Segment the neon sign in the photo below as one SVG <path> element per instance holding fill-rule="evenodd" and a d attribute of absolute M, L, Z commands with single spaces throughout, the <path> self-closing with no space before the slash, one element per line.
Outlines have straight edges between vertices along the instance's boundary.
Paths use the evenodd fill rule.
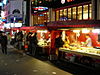
<path fill-rule="evenodd" d="M 33 7 L 33 10 L 42 11 L 47 10 L 49 8 L 47 7 Z"/>

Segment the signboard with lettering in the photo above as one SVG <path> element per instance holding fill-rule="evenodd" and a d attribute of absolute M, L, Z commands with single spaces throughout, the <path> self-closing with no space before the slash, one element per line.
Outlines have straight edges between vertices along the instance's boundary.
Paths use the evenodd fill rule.
<path fill-rule="evenodd" d="M 40 7 L 32 7 L 32 8 L 31 12 L 34 13 L 35 13 L 48 10 L 48 7 L 38 6 Z"/>

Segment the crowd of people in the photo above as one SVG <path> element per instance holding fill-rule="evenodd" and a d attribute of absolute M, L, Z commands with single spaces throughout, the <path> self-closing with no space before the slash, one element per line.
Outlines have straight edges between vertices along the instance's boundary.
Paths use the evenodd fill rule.
<path fill-rule="evenodd" d="M 21 31 L 17 32 L 19 33 L 16 32 L 13 39 L 11 40 L 10 44 L 13 45 L 15 45 L 13 46 L 19 49 L 17 50 L 27 50 L 25 51 L 30 52 L 28 53 L 34 56 L 36 51 L 36 47 L 38 42 L 37 37 L 37 33 L 27 32 L 29 33 L 24 33 Z"/>
<path fill-rule="evenodd" d="M 37 46 L 38 40 L 37 40 L 37 33 L 32 33 L 32 32 L 29 32 L 29 33 L 23 33 L 22 31 L 17 32 L 13 36 L 10 35 L 10 33 L 5 33 L 5 32 L 2 32 L 0 33 L 0 43 L 1 43 L 1 48 L 2 48 L 2 51 L 4 54 L 7 54 L 7 44 L 13 45 L 14 47 L 17 48 L 18 50 L 24 50 L 24 51 L 26 50 L 30 54 L 34 56 L 36 51 L 36 46 Z M 26 49 L 25 49 L 26 48 Z"/>

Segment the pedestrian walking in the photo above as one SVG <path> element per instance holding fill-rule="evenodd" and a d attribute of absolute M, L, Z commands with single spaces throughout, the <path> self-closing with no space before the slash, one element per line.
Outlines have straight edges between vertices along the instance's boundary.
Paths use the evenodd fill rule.
<path fill-rule="evenodd" d="M 2 53 L 7 54 L 7 44 L 8 42 L 7 37 L 4 32 L 3 32 L 1 36 L 1 43 Z"/>

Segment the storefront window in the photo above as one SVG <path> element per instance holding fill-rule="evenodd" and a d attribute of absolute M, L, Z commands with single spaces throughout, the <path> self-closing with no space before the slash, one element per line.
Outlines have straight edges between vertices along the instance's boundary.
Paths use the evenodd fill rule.
<path fill-rule="evenodd" d="M 68 20 L 74 19 L 83 20 L 91 19 L 92 17 L 92 5 L 90 4 L 85 5 L 78 6 L 74 7 L 76 6 L 68 8 L 59 10 L 56 11 L 56 21 L 61 20 L 65 21 Z"/>
<path fill-rule="evenodd" d="M 56 11 L 56 21 L 60 20 L 59 19 L 59 11 Z"/>
<path fill-rule="evenodd" d="M 89 4 L 89 19 L 92 19 L 92 4 Z"/>
<path fill-rule="evenodd" d="M 68 19 L 71 20 L 71 8 L 68 8 Z"/>
<path fill-rule="evenodd" d="M 67 9 L 64 9 L 64 16 L 67 17 Z"/>
<path fill-rule="evenodd" d="M 64 16 L 63 15 L 63 10 L 60 10 L 60 17 Z"/>
<path fill-rule="evenodd" d="M 76 7 L 74 7 L 72 8 L 73 12 L 72 15 L 73 13 L 72 18 L 75 19 L 76 19 Z"/>
<path fill-rule="evenodd" d="M 47 22 L 47 13 L 43 13 L 44 15 L 44 22 Z"/>
<path fill-rule="evenodd" d="M 82 6 L 79 6 L 78 9 L 78 19 L 81 20 L 82 20 Z"/>
<path fill-rule="evenodd" d="M 46 13 L 40 14 L 38 16 L 38 24 L 45 24 L 43 23 L 48 21 L 48 17 L 47 12 Z"/>
<path fill-rule="evenodd" d="M 60 10 L 60 21 L 63 21 L 63 10 Z"/>
<path fill-rule="evenodd" d="M 88 12 L 88 5 L 84 5 L 83 8 L 83 19 L 88 19 L 88 15 L 89 17 Z"/>
<path fill-rule="evenodd" d="M 49 22 L 49 12 L 47 12 L 47 22 Z"/>

